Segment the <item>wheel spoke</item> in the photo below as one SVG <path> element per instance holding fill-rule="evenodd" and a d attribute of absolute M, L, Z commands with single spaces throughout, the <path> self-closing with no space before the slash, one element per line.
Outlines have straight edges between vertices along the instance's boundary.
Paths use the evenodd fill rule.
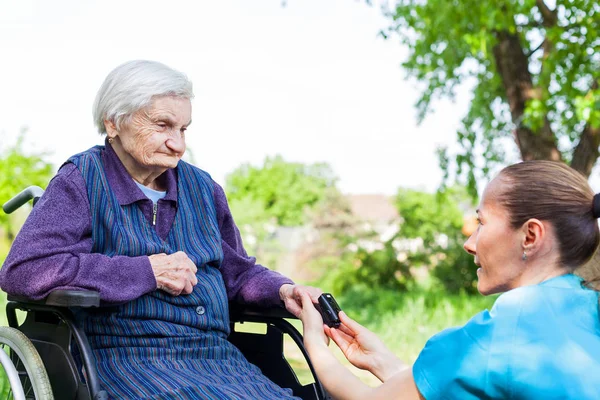
<path fill-rule="evenodd" d="M 27 396 L 31 394 L 32 394 L 33 390 L 32 382 L 31 381 L 29 377 L 30 376 L 26 376 L 25 381 L 23 384 L 24 389 L 26 397 Z"/>
<path fill-rule="evenodd" d="M 15 354 L 15 355 L 17 359 L 17 363 L 16 361 L 15 367 L 19 372 L 20 370 L 21 360 L 19 356 Z"/>

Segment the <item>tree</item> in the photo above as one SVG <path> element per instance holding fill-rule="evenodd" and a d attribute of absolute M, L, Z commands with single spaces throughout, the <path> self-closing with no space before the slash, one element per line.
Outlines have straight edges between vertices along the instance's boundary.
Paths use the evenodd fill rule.
<path fill-rule="evenodd" d="M 287 162 L 280 156 L 266 158 L 262 167 L 255 167 L 248 164 L 242 165 L 230 174 L 226 179 L 225 189 L 229 200 L 233 205 L 242 202 L 247 210 L 266 219 L 273 219 L 277 225 L 290 226 L 296 226 L 303 225 L 307 220 L 305 211 L 313 207 L 324 198 L 327 191 L 335 187 L 337 180 L 328 164 L 320 163 L 308 165 L 300 163 Z"/>
<path fill-rule="evenodd" d="M 242 165 L 227 176 L 225 187 L 232 213 L 241 232 L 246 249 L 264 264 L 273 268 L 277 265 L 284 269 L 291 266 L 286 261 L 287 254 L 275 235 L 279 226 L 301 226 L 311 222 L 323 203 L 329 203 L 329 199 L 339 193 L 335 185 L 337 180 L 328 164 L 319 164 L 307 165 L 299 163 L 287 162 L 280 156 L 266 158 L 262 166 L 256 167 L 246 164 Z"/>
<path fill-rule="evenodd" d="M 433 100 L 444 97 L 453 98 L 458 87 L 474 81 L 473 98 L 470 107 L 456 136 L 461 150 L 450 156 L 444 148 L 440 154 L 443 168 L 452 158 L 456 162 L 459 176 L 465 177 L 473 193 L 477 177 L 487 176 L 491 169 L 505 161 L 504 144 L 507 138 L 513 138 L 523 160 L 538 159 L 563 160 L 588 177 L 599 155 L 600 135 L 600 90 L 598 86 L 600 75 L 600 6 L 597 0 L 550 1 L 546 0 L 396 0 L 395 8 L 383 10 L 391 20 L 391 25 L 381 33 L 386 37 L 397 35 L 409 50 L 409 57 L 403 64 L 409 76 L 415 78 L 423 87 L 422 95 L 416 104 L 419 122 L 425 117 Z"/>
<path fill-rule="evenodd" d="M 3 204 L 15 195 L 28 186 L 35 185 L 45 188 L 52 174 L 52 165 L 45 161 L 43 153 L 27 154 L 24 148 L 24 144 L 25 130 L 23 130 L 16 140 L 15 144 L 4 149 L 0 148 L 0 204 Z M 13 226 L 11 226 L 9 216 L 3 212 L 0 212 L 0 224 L 10 241 L 16 233 Z"/>

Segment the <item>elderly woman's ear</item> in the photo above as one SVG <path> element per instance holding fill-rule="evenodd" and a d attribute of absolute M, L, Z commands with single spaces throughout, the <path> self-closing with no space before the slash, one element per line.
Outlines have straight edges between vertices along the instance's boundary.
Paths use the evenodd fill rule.
<path fill-rule="evenodd" d="M 116 126 L 114 122 L 110 120 L 104 120 L 105 130 L 106 128 L 107 136 L 110 138 L 114 138 L 118 133 Z"/>

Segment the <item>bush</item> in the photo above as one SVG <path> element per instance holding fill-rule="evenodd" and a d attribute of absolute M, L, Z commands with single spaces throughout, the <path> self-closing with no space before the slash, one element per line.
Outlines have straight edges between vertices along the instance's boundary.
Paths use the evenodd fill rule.
<path fill-rule="evenodd" d="M 476 268 L 473 262 L 472 256 L 464 251 L 463 244 L 467 238 L 462 232 L 465 212 L 471 207 L 471 201 L 463 188 L 450 188 L 443 193 L 431 194 L 412 190 L 400 189 L 396 197 L 396 205 L 403 220 L 397 237 L 403 239 L 412 239 L 421 238 L 422 244 L 418 250 L 407 252 L 406 257 L 409 264 L 413 266 L 423 266 L 429 269 L 433 275 L 449 293 L 456 293 L 463 291 L 470 293 L 476 293 Z"/>
<path fill-rule="evenodd" d="M 322 283 L 337 293 L 345 293 L 358 285 L 365 285 L 375 290 L 383 289 L 404 291 L 408 284 L 413 281 L 408 264 L 398 261 L 397 253 L 390 240 L 382 244 L 382 249 L 371 250 L 361 247 L 353 250 L 347 246 L 343 251 L 341 256 L 321 258 L 314 262 L 321 271 L 329 271 L 325 275 Z"/>

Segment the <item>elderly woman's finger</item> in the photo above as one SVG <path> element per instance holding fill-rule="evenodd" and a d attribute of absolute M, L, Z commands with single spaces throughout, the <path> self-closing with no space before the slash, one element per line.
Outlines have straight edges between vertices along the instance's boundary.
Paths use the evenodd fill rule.
<path fill-rule="evenodd" d="M 193 290 L 193 286 L 190 281 L 187 281 L 185 284 L 185 286 L 182 292 L 182 294 L 191 294 Z"/>
<path fill-rule="evenodd" d="M 299 285 L 295 285 L 294 288 L 294 294 L 299 297 L 297 298 L 299 299 L 301 294 L 303 293 L 307 293 L 311 298 L 314 303 L 317 303 L 319 296 L 324 292 L 320 289 L 315 287 L 309 286 Z"/>

